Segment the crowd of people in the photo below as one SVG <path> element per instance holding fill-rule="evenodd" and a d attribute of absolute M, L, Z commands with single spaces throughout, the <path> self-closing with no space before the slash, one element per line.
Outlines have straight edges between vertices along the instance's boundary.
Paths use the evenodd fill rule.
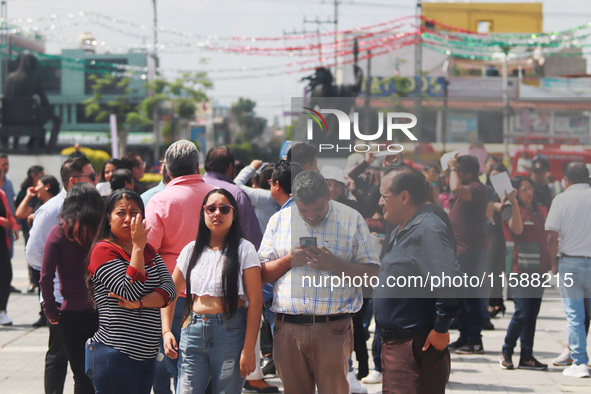
<path fill-rule="evenodd" d="M 318 165 L 318 152 L 312 144 L 294 144 L 286 158 L 270 164 L 256 159 L 246 166 L 237 161 L 231 149 L 221 146 L 210 149 L 204 159 L 204 174 L 199 167 L 199 153 L 193 142 L 181 140 L 170 145 L 160 163 L 162 182 L 147 191 L 141 182 L 146 164 L 135 152 L 106 162 L 98 175 L 83 154 L 64 161 L 60 171 L 61 184 L 40 166 L 31 166 L 16 198 L 8 176 L 8 157 L 0 154 L 0 325 L 11 325 L 7 312 L 12 277 L 11 258 L 13 242 L 23 230 L 30 283 L 27 292 L 40 291 L 42 313 L 35 326 L 49 325 L 49 345 L 45 360 L 45 393 L 63 393 L 68 364 L 73 373 L 75 393 L 171 393 L 202 393 L 279 392 L 264 376 L 277 372 L 285 393 L 367 393 L 364 384 L 381 384 L 383 393 L 443 393 L 451 370 L 450 351 L 465 355 L 485 353 L 481 330 L 495 328 L 490 319 L 506 311 L 505 298 L 513 301 L 515 307 L 498 360 L 502 369 L 546 370 L 548 366 L 534 357 L 533 347 L 537 319 L 545 287 L 518 280 L 515 286 L 492 285 L 485 292 L 468 289 L 458 293 L 442 284 L 426 297 L 419 289 L 347 283 L 346 278 L 375 278 L 385 284 L 393 277 L 480 276 L 484 273 L 539 277 L 551 271 L 563 284 L 570 279 L 572 286 L 559 286 L 566 317 L 569 347 L 552 363 L 565 366 L 564 376 L 589 377 L 586 340 L 591 312 L 591 234 L 585 229 L 591 212 L 590 174 L 584 163 L 572 162 L 566 168 L 561 193 L 546 183 L 549 164 L 542 156 L 521 158 L 507 194 L 497 194 L 489 177 L 508 171 L 497 156 L 490 156 L 482 163 L 470 154 L 452 158 L 443 173 L 435 163 L 418 170 L 399 153 L 384 156 L 373 153 L 350 155 L 345 168 Z M 369 326 L 373 317 L 376 328 L 371 350 L 375 368 L 369 371 Z M 521 347 L 518 365 L 511 359 L 519 338 Z M 450 343 L 450 328 L 458 328 L 460 337 Z"/>

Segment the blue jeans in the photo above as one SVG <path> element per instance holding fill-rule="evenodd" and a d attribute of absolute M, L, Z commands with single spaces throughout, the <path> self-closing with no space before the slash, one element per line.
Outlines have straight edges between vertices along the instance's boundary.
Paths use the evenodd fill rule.
<path fill-rule="evenodd" d="M 264 307 L 263 309 L 263 313 L 266 320 L 270 323 L 270 327 L 272 335 L 273 335 L 274 329 L 275 312 L 271 311 L 270 307 Z"/>
<path fill-rule="evenodd" d="M 155 370 L 153 384 L 153 394 L 171 394 L 170 384 L 171 382 L 171 375 L 167 368 L 166 361 L 167 356 L 164 356 L 164 359 L 155 362 Z M 160 352 L 163 356 L 164 354 L 162 337 L 160 343 Z"/>
<path fill-rule="evenodd" d="M 571 350 L 571 357 L 574 364 L 587 364 L 589 360 L 586 348 L 585 319 L 585 306 L 591 315 L 591 258 L 581 258 L 561 257 L 559 264 L 560 285 L 559 289 L 561 294 L 563 306 L 567 320 L 567 327 L 569 346 Z M 572 286 L 568 287 L 566 285 L 570 284 L 572 278 Z M 586 298 L 587 304 L 584 303 Z"/>
<path fill-rule="evenodd" d="M 176 302 L 171 331 L 174 336 L 177 343 L 180 343 L 181 325 L 181 321 L 186 299 L 185 297 L 178 297 Z M 167 369 L 173 379 L 173 384 L 175 391 L 178 383 L 178 360 L 169 358 L 170 357 L 164 356 L 164 361 Z M 162 346 L 161 351 L 164 355 L 164 350 Z"/>
<path fill-rule="evenodd" d="M 154 372 L 155 359 L 150 359 L 142 361 L 134 360 L 126 355 L 111 347 L 90 339 L 85 348 L 85 371 L 92 381 L 97 394 L 149 394 L 151 391 Z"/>
<path fill-rule="evenodd" d="M 461 339 L 465 339 L 469 342 L 476 343 L 481 343 L 481 337 L 483 313 L 479 292 L 474 289 L 469 289 L 468 296 L 470 297 L 464 299 L 463 306 L 459 319 L 459 330 Z M 470 250 L 457 256 L 458 262 L 460 266 L 460 270 L 470 276 L 478 276 L 480 279 L 482 275 L 482 260 L 483 250 Z"/>
<path fill-rule="evenodd" d="M 535 289 L 531 288 L 526 290 L 516 286 L 513 290 L 513 296 L 515 311 L 507 329 L 504 344 L 502 348 L 502 352 L 512 355 L 517 342 L 517 338 L 520 338 L 521 348 L 520 358 L 525 361 L 533 359 L 533 346 L 537 319 L 541 305 L 544 288 L 540 287 Z M 535 294 L 533 292 L 537 293 L 535 298 L 529 298 Z"/>
<path fill-rule="evenodd" d="M 205 315 L 191 313 L 189 325 L 181 329 L 180 349 L 178 362 L 179 380 L 176 393 L 181 394 L 189 393 L 198 394 L 204 393 L 207 385 L 211 380 L 213 393 L 241 394 L 245 379 L 240 376 L 240 357 L 244 344 L 246 328 L 246 311 L 244 307 L 238 309 L 232 319 L 226 319 L 225 314 Z"/>

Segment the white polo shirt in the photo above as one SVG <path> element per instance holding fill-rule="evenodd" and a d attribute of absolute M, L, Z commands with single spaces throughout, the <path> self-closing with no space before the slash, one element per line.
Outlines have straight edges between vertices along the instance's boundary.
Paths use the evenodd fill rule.
<path fill-rule="evenodd" d="M 591 257 L 591 233 L 590 229 L 591 219 L 591 187 L 587 184 L 580 183 L 572 185 L 562 193 L 555 197 L 550 208 L 545 224 L 546 231 L 555 231 L 559 233 L 559 245 L 558 252 L 573 256 L 580 256 Z"/>

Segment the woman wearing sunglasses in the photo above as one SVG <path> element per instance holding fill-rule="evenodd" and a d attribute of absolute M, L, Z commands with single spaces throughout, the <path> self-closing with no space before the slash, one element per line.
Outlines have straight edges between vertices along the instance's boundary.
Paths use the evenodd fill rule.
<path fill-rule="evenodd" d="M 155 366 L 155 359 L 158 353 L 161 329 L 160 309 L 177 296 L 172 279 L 160 256 L 147 241 L 147 235 L 150 228 L 145 226 L 143 201 L 137 193 L 127 189 L 121 189 L 111 193 L 92 249 L 88 268 L 91 293 L 94 297 L 99 315 L 99 329 L 86 344 L 86 373 L 94 384 L 97 393 L 124 394 L 130 393 L 147 394 L 151 392 Z"/>
<path fill-rule="evenodd" d="M 260 262 L 253 244 L 243 238 L 239 221 L 237 202 L 229 192 L 223 189 L 214 189 L 207 194 L 201 209 L 199 227 L 196 241 L 187 245 L 179 255 L 173 277 L 178 293 L 185 287 L 192 296 L 192 303 L 186 301 L 179 347 L 170 331 L 174 309 L 174 302 L 163 310 L 163 337 L 165 352 L 171 358 L 179 357 L 179 380 L 177 392 L 203 393 L 211 380 L 213 393 L 241 393 L 245 378 L 255 370 L 255 347 L 263 303 Z"/>

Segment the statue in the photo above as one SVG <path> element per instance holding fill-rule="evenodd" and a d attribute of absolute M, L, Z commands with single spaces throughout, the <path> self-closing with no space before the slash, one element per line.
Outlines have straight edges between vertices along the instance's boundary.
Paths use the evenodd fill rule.
<path fill-rule="evenodd" d="M 313 75 L 303 78 L 302 81 L 307 80 L 309 81 L 306 91 L 311 93 L 311 97 L 347 97 L 352 98 L 356 97 L 361 90 L 363 79 L 363 70 L 355 64 L 353 66 L 355 79 L 354 83 L 349 85 L 334 85 L 332 73 L 329 69 L 321 67 L 316 69 L 316 71 Z"/>
<path fill-rule="evenodd" d="M 314 108 L 328 108 L 340 110 L 348 114 L 355 108 L 355 100 L 361 90 L 364 76 L 361 68 L 354 64 L 354 81 L 352 84 L 340 85 L 333 84 L 333 76 L 330 70 L 322 67 L 317 69 L 313 75 L 303 78 L 302 81 L 309 81 L 306 91 L 310 96 L 305 107 Z M 335 115 L 325 116 L 327 126 L 327 130 L 323 131 L 318 128 L 316 124 L 313 124 L 314 132 L 314 137 L 311 143 L 317 147 L 321 144 L 338 144 L 338 121 Z M 296 140 L 306 141 L 305 132 L 307 118 L 301 116 L 296 125 L 296 131 L 294 135 Z M 340 152 L 340 157 L 350 152 Z"/>
<path fill-rule="evenodd" d="M 17 127 L 26 135 L 30 136 L 28 147 L 32 148 L 36 146 L 43 147 L 45 143 L 45 131 L 43 127 L 49 120 L 53 122 L 49 147 L 53 147 L 56 143 L 61 124 L 61 118 L 54 114 L 37 71 L 37 59 L 32 53 L 24 53 L 19 55 L 17 59 L 18 64 L 17 70 L 9 75 L 6 81 L 5 93 L 2 101 L 3 107 L 2 127 L 13 128 Z M 2 136 L 2 146 L 7 148 L 8 138 L 5 133 L 0 132 Z M 14 138 L 13 148 L 18 148 L 19 136 L 10 133 Z M 39 99 L 40 103 L 36 101 L 35 96 Z"/>

